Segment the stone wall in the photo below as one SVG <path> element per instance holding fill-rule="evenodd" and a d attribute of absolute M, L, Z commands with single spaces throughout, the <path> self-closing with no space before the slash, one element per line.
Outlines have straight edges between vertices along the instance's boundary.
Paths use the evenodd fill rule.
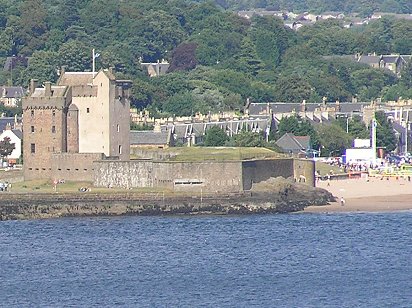
<path fill-rule="evenodd" d="M 244 161 L 242 162 L 243 184 L 243 190 L 249 190 L 252 188 L 252 184 L 267 180 L 271 177 L 277 177 L 281 176 L 285 178 L 293 177 L 294 173 L 293 168 L 293 159 L 275 159 L 271 160 L 256 160 Z"/>
<path fill-rule="evenodd" d="M 251 189 L 253 183 L 258 183 L 276 177 L 293 178 L 297 181 L 303 182 L 314 187 L 314 162 L 309 160 L 279 159 L 272 160 L 230 161 L 215 162 L 217 161 L 189 162 L 155 161 L 149 160 L 114 161 L 97 161 L 93 163 L 94 185 L 98 187 L 120 187 L 124 188 L 145 187 L 152 187 L 163 188 L 175 191 L 197 191 L 223 193 L 246 191 Z"/>
<path fill-rule="evenodd" d="M 212 161 L 206 161 L 204 162 L 159 162 L 154 165 L 153 172 L 153 178 L 155 187 L 166 187 L 178 191 L 185 191 L 189 190 L 196 191 L 204 191 L 221 193 L 242 191 L 242 181 L 241 162 L 235 161 L 220 162 Z"/>
<path fill-rule="evenodd" d="M 152 172 L 154 163 L 150 160 L 133 160 L 129 161 L 97 161 L 93 163 L 94 175 L 94 186 L 99 187 L 120 187 L 124 188 L 143 187 L 153 187 L 153 179 Z"/>
<path fill-rule="evenodd" d="M 293 162 L 294 177 L 297 182 L 303 182 L 310 186 L 316 187 L 315 186 L 315 162 L 311 160 L 301 159 L 294 159 Z"/>
<path fill-rule="evenodd" d="M 142 187 L 158 187 L 178 191 L 185 191 L 190 190 L 216 192 L 237 192 L 242 191 L 241 166 L 241 162 L 156 162 L 149 160 L 132 160 L 130 161 L 98 161 L 94 163 L 94 186 L 101 187 L 121 187 L 125 188 Z"/>
<path fill-rule="evenodd" d="M 99 153 L 62 153 L 60 154 L 52 154 L 52 160 L 51 167 L 52 171 L 53 179 L 61 179 L 73 181 L 93 181 L 94 167 L 92 162 L 103 159 L 103 154 Z"/>

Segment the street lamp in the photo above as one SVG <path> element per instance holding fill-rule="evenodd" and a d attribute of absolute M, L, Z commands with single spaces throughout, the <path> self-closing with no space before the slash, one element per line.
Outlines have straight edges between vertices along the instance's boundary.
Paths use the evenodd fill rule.
<path fill-rule="evenodd" d="M 349 133 L 349 118 L 347 115 L 346 120 L 346 133 Z"/>

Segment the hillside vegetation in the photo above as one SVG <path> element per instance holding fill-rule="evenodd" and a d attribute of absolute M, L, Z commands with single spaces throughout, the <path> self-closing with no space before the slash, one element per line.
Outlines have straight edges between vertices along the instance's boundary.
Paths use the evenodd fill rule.
<path fill-rule="evenodd" d="M 235 8 L 234 3 L 253 3 L 257 6 L 277 5 L 281 8 L 300 9 L 339 9 L 344 5 L 345 10 L 354 9 L 360 5 L 351 6 L 352 1 L 217 1 L 219 5 L 209 1 L 111 0 L 0 0 L 0 60 L 12 55 L 31 57 L 27 68 L 17 63 L 13 68 L 0 74 L 0 83 L 27 86 L 31 78 L 53 82 L 57 80 L 59 67 L 65 65 L 67 71 L 91 71 L 91 51 L 94 47 L 100 56 L 96 59 L 97 68 L 115 67 L 120 77 L 134 80 L 132 105 L 141 108 L 148 108 L 153 115 L 189 115 L 199 112 L 204 113 L 228 110 L 242 110 L 247 97 L 256 102 L 278 101 L 320 103 L 325 96 L 330 101 L 350 101 L 355 95 L 359 100 L 366 101 L 380 97 L 384 99 L 412 98 L 412 65 L 407 66 L 399 79 L 388 71 L 378 70 L 343 59 L 326 59 L 322 56 L 368 53 L 388 54 L 393 53 L 412 54 L 412 21 L 384 18 L 365 26 L 347 30 L 339 21 L 323 21 L 295 32 L 285 27 L 282 21 L 273 17 L 256 17 L 249 21 L 222 7 Z M 171 64 L 169 73 L 163 77 L 149 79 L 140 66 L 139 61 L 154 62 L 166 58 Z M 401 6 L 402 11 L 409 10 L 410 1 L 390 1 Z M 373 2 L 379 8 L 388 1 L 359 1 L 366 6 Z"/>

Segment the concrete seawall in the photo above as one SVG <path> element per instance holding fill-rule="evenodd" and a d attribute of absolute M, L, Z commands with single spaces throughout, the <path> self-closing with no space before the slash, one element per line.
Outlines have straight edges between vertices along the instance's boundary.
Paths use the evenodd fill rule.
<path fill-rule="evenodd" d="M 282 213 L 300 211 L 310 205 L 323 205 L 333 200 L 332 195 L 325 190 L 295 185 L 288 185 L 279 190 L 271 192 L 261 191 L 238 194 L 229 194 L 216 196 L 212 198 L 194 197 L 164 197 L 158 194 L 140 194 L 132 193 L 98 194 L 87 193 L 81 194 L 19 194 L 5 193 L 0 195 L 0 220 L 31 219 L 57 218 L 62 217 L 103 216 L 140 215 L 224 214 Z"/>

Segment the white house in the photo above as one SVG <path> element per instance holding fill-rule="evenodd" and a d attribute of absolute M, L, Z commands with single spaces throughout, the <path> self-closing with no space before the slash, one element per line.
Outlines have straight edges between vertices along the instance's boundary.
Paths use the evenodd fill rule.
<path fill-rule="evenodd" d="M 10 138 L 10 143 L 14 143 L 15 147 L 15 148 L 10 155 L 6 157 L 6 160 L 11 164 L 15 164 L 21 156 L 22 152 L 22 131 L 18 129 L 11 129 L 11 126 L 8 125 L 4 131 L 0 135 L 0 140 L 4 140 L 6 137 Z"/>

